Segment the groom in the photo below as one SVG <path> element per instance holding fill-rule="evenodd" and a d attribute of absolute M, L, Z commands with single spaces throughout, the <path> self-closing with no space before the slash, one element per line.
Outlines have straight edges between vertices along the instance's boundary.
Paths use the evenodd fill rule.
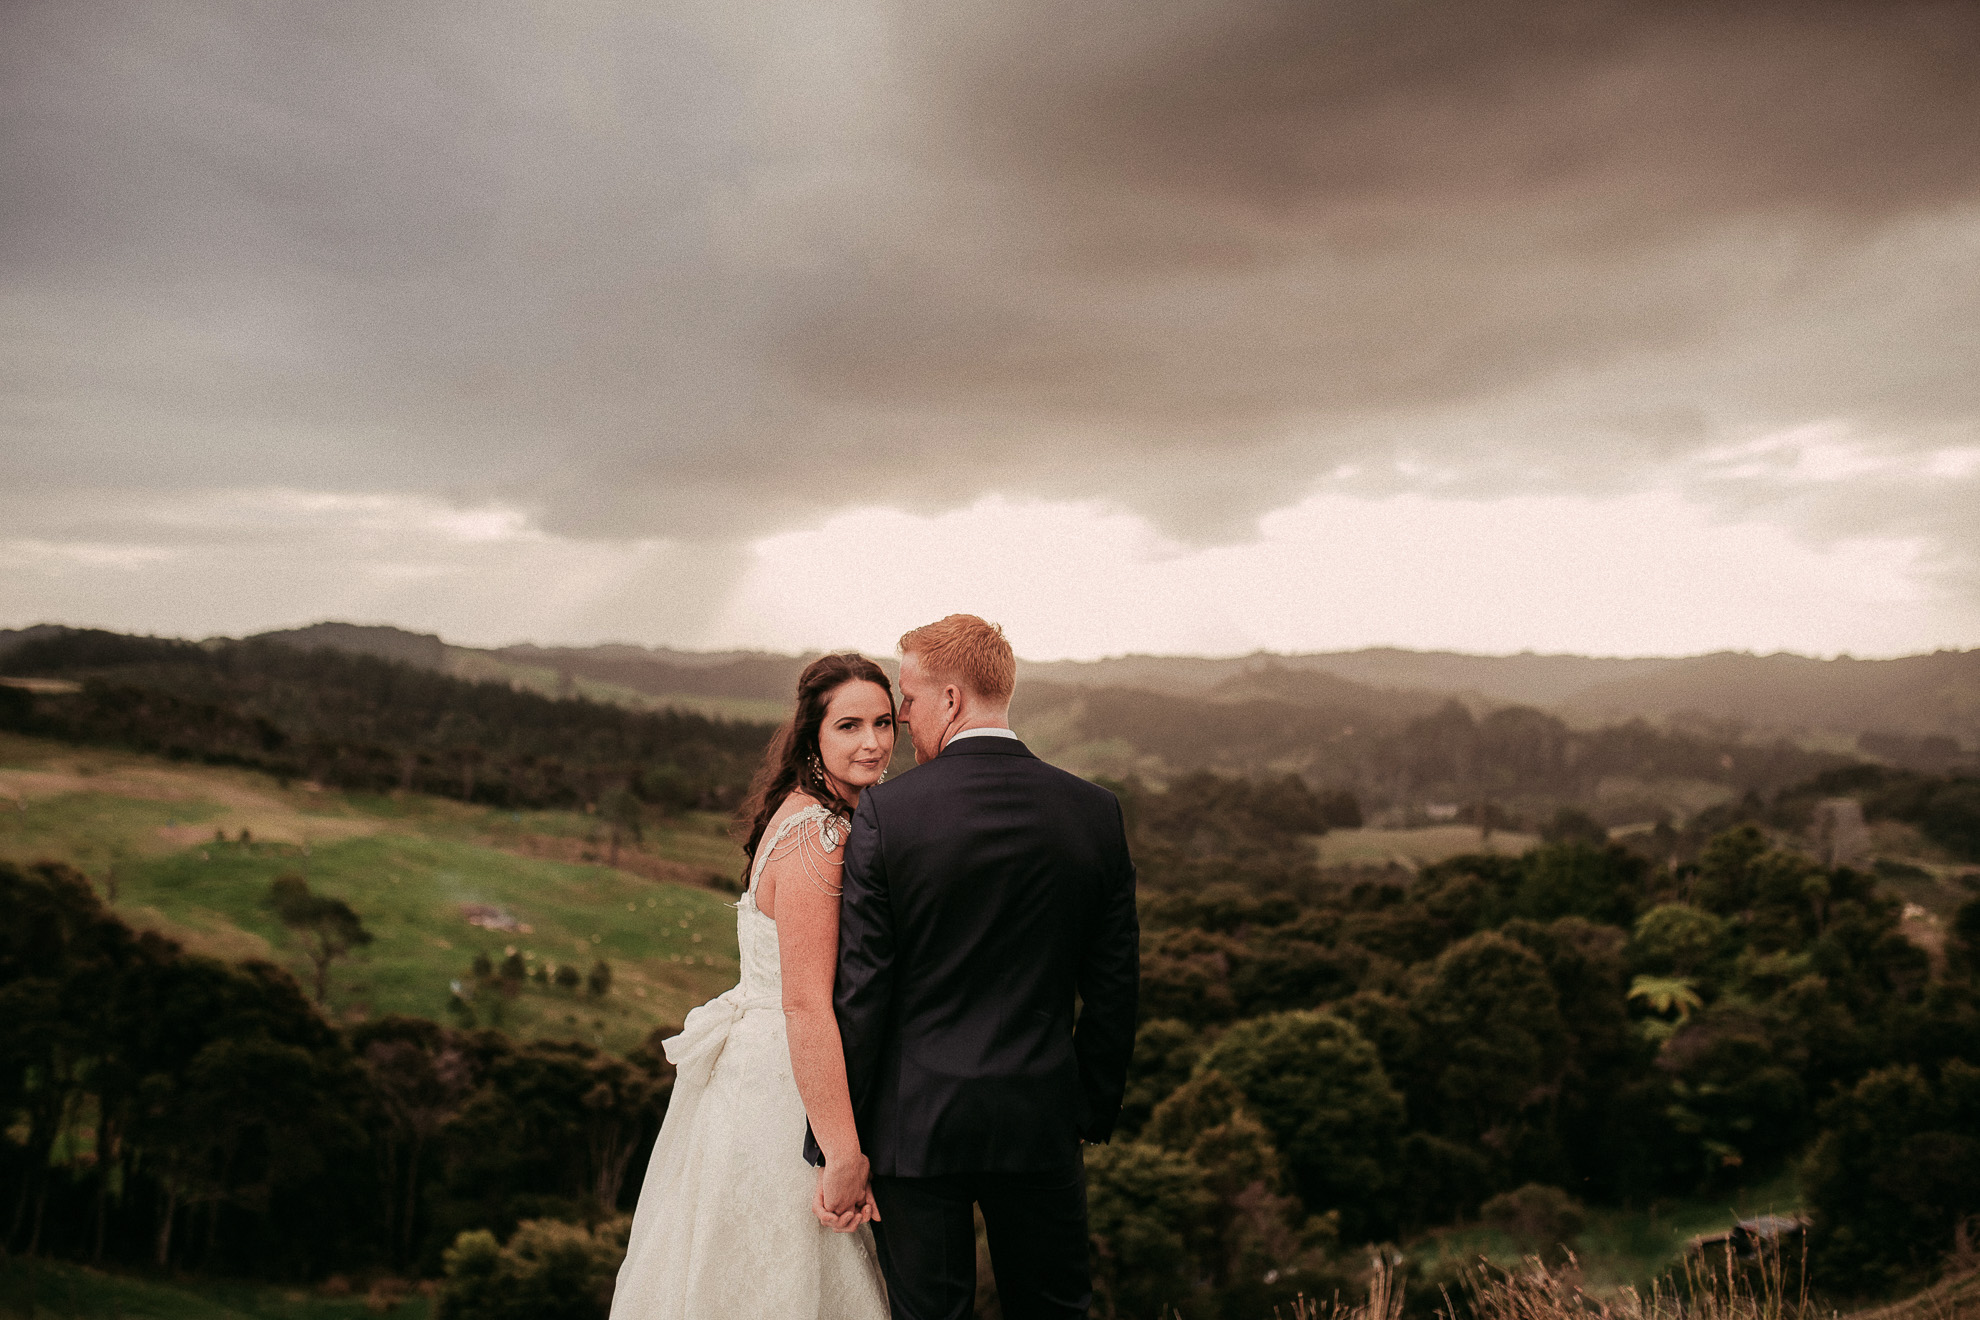
<path fill-rule="evenodd" d="M 1000 629 L 972 615 L 953 615 L 902 637 L 900 721 L 909 726 L 918 768 L 862 794 L 846 847 L 835 1002 L 862 1149 L 870 1162 L 875 1236 L 895 1320 L 959 1320 L 973 1312 L 976 1262 L 972 1204 L 982 1210 L 1002 1311 L 1010 1320 L 1086 1316 L 1091 1299 L 1081 1143 L 1107 1140 L 1122 1100 L 1136 1017 L 1138 944 L 1134 881 L 1119 803 L 1110 792 L 1038 760 L 1008 727 L 1016 660 Z M 820 1194 L 827 1210 L 841 1214 L 863 1201 L 868 1188 L 829 1168 Z"/>

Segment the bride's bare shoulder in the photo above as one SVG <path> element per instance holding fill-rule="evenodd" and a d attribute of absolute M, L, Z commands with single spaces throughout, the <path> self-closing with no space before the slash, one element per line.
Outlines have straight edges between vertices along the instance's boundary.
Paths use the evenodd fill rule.
<path fill-rule="evenodd" d="M 794 790 L 781 801 L 773 814 L 771 823 L 775 824 L 790 816 L 810 808 L 820 805 L 816 799 L 802 790 Z"/>
<path fill-rule="evenodd" d="M 808 793 L 798 790 L 790 793 L 781 801 L 765 827 L 765 836 L 772 834 L 790 818 L 820 804 Z"/>

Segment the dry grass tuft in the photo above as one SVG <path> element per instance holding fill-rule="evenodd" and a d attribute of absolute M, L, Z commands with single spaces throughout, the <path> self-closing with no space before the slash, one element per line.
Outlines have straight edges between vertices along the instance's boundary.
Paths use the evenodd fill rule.
<path fill-rule="evenodd" d="M 1290 1315 L 1275 1307 L 1275 1320 L 1401 1320 L 1405 1289 L 1394 1276 L 1393 1263 L 1386 1255 L 1376 1255 L 1370 1272 L 1367 1299 L 1359 1304 L 1344 1303 L 1338 1295 L 1325 1305 L 1302 1296 L 1293 1301 Z"/>
<path fill-rule="evenodd" d="M 1564 1266 L 1552 1268 L 1533 1258 L 1514 1270 L 1499 1270 L 1487 1265 L 1467 1275 L 1463 1299 L 1456 1305 L 1447 1297 L 1444 1313 L 1454 1320 L 1468 1312 L 1476 1320 L 1815 1320 L 1829 1320 L 1837 1313 L 1820 1309 L 1811 1301 L 1801 1253 L 1793 1253 L 1794 1269 L 1780 1252 L 1766 1252 L 1757 1262 L 1743 1263 L 1729 1249 L 1721 1256 L 1689 1257 L 1676 1280 L 1656 1283 L 1647 1294 L 1628 1286 L 1603 1299 L 1591 1295 L 1582 1288 L 1578 1264 L 1571 1255 Z"/>

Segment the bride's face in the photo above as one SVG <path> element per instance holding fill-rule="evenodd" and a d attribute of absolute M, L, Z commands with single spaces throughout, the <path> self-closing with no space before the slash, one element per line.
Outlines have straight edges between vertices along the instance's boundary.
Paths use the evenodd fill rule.
<path fill-rule="evenodd" d="M 895 739 L 894 717 L 888 694 L 879 685 L 863 680 L 851 680 L 838 687 L 827 698 L 825 716 L 819 731 L 820 756 L 828 775 L 856 792 L 879 781 L 892 757 Z"/>

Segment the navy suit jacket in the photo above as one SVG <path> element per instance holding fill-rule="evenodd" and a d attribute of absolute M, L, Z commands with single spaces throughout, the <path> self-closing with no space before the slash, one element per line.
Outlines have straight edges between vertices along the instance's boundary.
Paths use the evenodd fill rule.
<path fill-rule="evenodd" d="M 1078 1159 L 1078 1143 L 1107 1140 L 1121 1105 L 1135 1028 L 1139 973 L 1135 881 L 1118 800 L 1109 791 L 1040 761 L 1017 739 L 982 736 L 951 741 L 937 758 L 862 794 L 846 846 L 835 1001 L 859 1137 L 875 1176 L 918 1177 L 961 1172 L 1049 1170 Z M 807 1157 L 820 1160 L 807 1133 Z"/>

